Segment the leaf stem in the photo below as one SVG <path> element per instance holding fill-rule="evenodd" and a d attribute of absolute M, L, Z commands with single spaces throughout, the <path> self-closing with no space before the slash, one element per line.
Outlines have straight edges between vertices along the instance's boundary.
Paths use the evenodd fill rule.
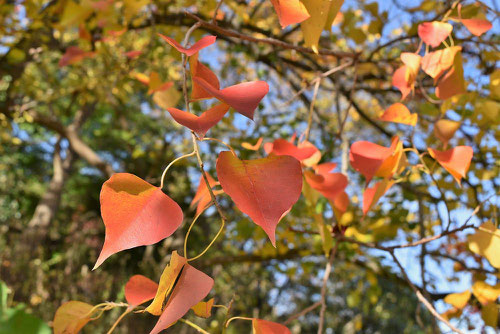
<path fill-rule="evenodd" d="M 221 140 L 216 138 L 205 137 L 205 138 L 199 140 L 202 141 L 215 141 L 224 145 L 236 156 L 236 154 L 232 146 Z"/>
<path fill-rule="evenodd" d="M 122 319 L 129 313 L 134 309 L 132 307 L 128 307 L 117 319 L 113 324 L 112 326 L 107 333 L 107 334 L 111 334 L 117 326 Z"/>
<path fill-rule="evenodd" d="M 224 229 L 225 223 L 224 219 L 221 219 L 221 226 L 215 237 L 212 240 L 208 246 L 198 255 L 192 258 L 187 259 L 188 263 L 190 261 L 196 260 L 207 252 L 213 244 L 218 238 Z"/>
<path fill-rule="evenodd" d="M 164 184 L 164 180 L 167 172 L 172 165 L 178 161 L 185 158 L 195 155 L 195 154 L 194 150 L 193 152 L 183 155 L 173 160 L 164 170 L 162 174 L 161 179 L 160 189 L 163 189 Z"/>
<path fill-rule="evenodd" d="M 210 333 L 206 331 L 197 325 L 192 322 L 188 320 L 182 318 L 178 320 L 190 326 L 195 329 L 199 332 L 205 334 L 210 334 Z"/>
<path fill-rule="evenodd" d="M 239 320 L 244 320 L 253 321 L 253 318 L 244 317 L 236 316 L 237 317 L 233 317 L 227 320 L 224 327 L 226 327 L 227 328 L 231 321 L 232 322 L 234 320 L 241 319 Z"/>

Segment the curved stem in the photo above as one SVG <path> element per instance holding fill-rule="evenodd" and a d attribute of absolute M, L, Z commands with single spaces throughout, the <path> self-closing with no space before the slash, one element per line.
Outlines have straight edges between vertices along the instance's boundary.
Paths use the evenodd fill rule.
<path fill-rule="evenodd" d="M 233 154 L 233 155 L 237 155 L 236 154 L 234 150 L 230 145 L 219 139 L 215 138 L 206 137 L 200 140 L 203 141 L 215 141 L 220 143 L 226 146 Z"/>
<path fill-rule="evenodd" d="M 206 331 L 197 325 L 188 320 L 182 318 L 178 320 L 192 327 L 198 331 L 199 332 L 205 334 L 210 334 L 210 333 Z"/>
<path fill-rule="evenodd" d="M 192 258 L 186 260 L 189 262 L 197 259 L 206 253 L 217 239 L 222 232 L 225 225 L 224 219 L 221 219 L 221 226 L 215 237 L 212 240 L 208 246 L 198 255 Z"/>
<path fill-rule="evenodd" d="M 163 189 L 164 183 L 164 179 L 166 175 L 167 172 L 172 165 L 178 161 L 187 157 L 189 157 L 195 155 L 195 154 L 194 150 L 192 153 L 186 154 L 175 159 L 165 168 L 162 174 L 161 179 L 160 189 Z"/>
<path fill-rule="evenodd" d="M 184 257 L 188 258 L 187 257 L 187 241 L 192 228 L 197 220 L 203 213 L 206 209 L 207 207 L 200 212 L 200 213 L 196 215 L 191 223 L 185 236 L 184 243 Z"/>
<path fill-rule="evenodd" d="M 122 313 L 113 324 L 112 326 L 107 333 L 107 334 L 111 334 L 117 326 L 122 319 L 129 313 L 134 309 L 131 307 L 130 307 L 126 309 L 125 312 Z"/>
<path fill-rule="evenodd" d="M 227 320 L 225 326 L 227 328 L 230 322 L 237 319 L 244 320 L 254 321 L 253 320 L 253 318 L 243 317 L 235 316 L 237 317 L 233 317 Z"/>

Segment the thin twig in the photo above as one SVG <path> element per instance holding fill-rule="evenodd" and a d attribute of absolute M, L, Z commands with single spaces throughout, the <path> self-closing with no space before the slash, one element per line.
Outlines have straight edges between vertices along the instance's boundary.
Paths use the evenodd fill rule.
<path fill-rule="evenodd" d="M 299 312 L 291 316 L 282 324 L 287 325 L 290 323 L 294 320 L 312 311 L 323 304 L 321 303 L 323 302 L 319 301 L 315 303 L 306 308 Z"/>
<path fill-rule="evenodd" d="M 324 319 L 326 310 L 326 299 L 327 285 L 336 253 L 338 246 L 337 242 L 335 246 L 331 251 L 330 256 L 326 265 L 324 274 L 323 278 L 323 282 L 321 292 L 321 297 L 320 301 L 321 303 L 320 316 L 318 330 L 317 334 L 323 334 Z"/>
<path fill-rule="evenodd" d="M 313 97 L 310 104 L 309 109 L 307 124 L 307 127 L 304 134 L 304 141 L 308 141 L 312 124 L 312 123 L 314 108 L 321 80 L 317 80 L 315 84 L 314 89 Z"/>

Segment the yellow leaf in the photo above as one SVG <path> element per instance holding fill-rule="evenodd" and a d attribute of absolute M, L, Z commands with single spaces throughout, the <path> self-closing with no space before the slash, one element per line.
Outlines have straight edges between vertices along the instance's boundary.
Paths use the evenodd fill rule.
<path fill-rule="evenodd" d="M 436 122 L 434 126 L 434 134 L 443 144 L 446 149 L 448 142 L 454 135 L 460 126 L 461 123 L 459 122 L 454 121 L 445 119 L 441 119 Z"/>
<path fill-rule="evenodd" d="M 301 27 L 304 37 L 306 47 L 311 47 L 317 54 L 318 50 L 318 44 L 321 33 L 325 29 L 330 29 L 333 21 L 339 10 L 344 0 L 302 0 L 302 1 L 311 17 L 301 23 Z"/>
<path fill-rule="evenodd" d="M 214 297 L 206 302 L 201 301 L 197 304 L 191 308 L 197 316 L 205 318 L 207 318 L 211 316 L 211 312 L 214 302 Z"/>
<path fill-rule="evenodd" d="M 54 334 L 77 333 L 91 320 L 91 310 L 95 307 L 91 305 L 83 302 L 77 301 L 69 301 L 60 306 L 56 311 L 53 323 Z"/>
<path fill-rule="evenodd" d="M 445 302 L 453 306 L 458 309 L 460 309 L 464 308 L 467 304 L 471 296 L 471 290 L 467 290 L 461 293 L 456 293 L 448 294 L 444 299 Z"/>
<path fill-rule="evenodd" d="M 485 305 L 496 300 L 500 295 L 500 283 L 494 286 L 488 284 L 483 281 L 476 281 L 472 287 L 472 291 L 481 304 Z"/>
<path fill-rule="evenodd" d="M 495 329 L 497 328 L 498 322 L 498 307 L 496 303 L 492 302 L 482 306 L 481 311 L 481 316 L 485 324 L 485 325 L 490 326 Z"/>
<path fill-rule="evenodd" d="M 497 255 L 500 254 L 500 230 L 495 227 L 492 222 L 487 222 L 482 224 L 475 234 L 468 236 L 468 246 L 471 251 L 484 257 L 489 261 L 492 266 L 496 268 L 500 268 L 500 257 Z"/>
<path fill-rule="evenodd" d="M 70 26 L 77 26 L 81 23 L 85 21 L 86 18 L 92 14 L 93 10 L 87 3 L 81 5 L 71 0 L 67 2 L 60 20 L 59 25 L 63 28 Z"/>
<path fill-rule="evenodd" d="M 158 91 L 153 94 L 153 100 L 160 108 L 165 109 L 175 107 L 179 101 L 181 97 L 181 93 L 177 90 L 175 86 L 174 86 L 162 91 Z"/>

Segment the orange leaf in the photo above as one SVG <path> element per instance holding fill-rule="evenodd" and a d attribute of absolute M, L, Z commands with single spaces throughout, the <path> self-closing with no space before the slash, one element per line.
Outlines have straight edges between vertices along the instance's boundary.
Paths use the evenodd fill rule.
<path fill-rule="evenodd" d="M 186 54 L 187 56 L 191 56 L 196 53 L 200 51 L 202 49 L 211 45 L 215 43 L 216 37 L 216 36 L 209 35 L 202 38 L 192 46 L 189 48 L 185 48 L 181 46 L 178 42 L 171 38 L 163 35 L 161 34 L 157 34 L 161 37 L 169 44 L 180 52 Z"/>
<path fill-rule="evenodd" d="M 304 166 L 309 167 L 315 166 L 320 161 L 322 156 L 321 153 L 317 147 L 313 144 L 308 141 L 302 141 L 297 145 L 298 149 L 302 149 L 310 147 L 314 149 L 315 151 L 309 158 L 301 160 L 301 162 Z"/>
<path fill-rule="evenodd" d="M 139 57 L 143 52 L 139 50 L 131 50 L 133 51 L 124 52 L 124 54 L 127 58 L 132 59 Z"/>
<path fill-rule="evenodd" d="M 244 142 L 240 145 L 244 148 L 248 150 L 252 150 L 255 151 L 259 150 L 260 147 L 262 143 L 263 139 L 264 138 L 260 137 L 257 142 L 253 145 L 247 142 Z"/>
<path fill-rule="evenodd" d="M 253 334 L 291 334 L 291 332 L 287 327 L 283 325 L 278 323 L 260 319 L 254 318 L 252 320 Z"/>
<path fill-rule="evenodd" d="M 337 196 L 336 196 L 334 201 L 330 202 L 332 206 L 337 221 L 340 221 L 343 215 L 347 210 L 349 205 L 349 198 L 346 192 L 344 191 Z"/>
<path fill-rule="evenodd" d="M 282 139 L 277 139 L 273 142 L 272 151 L 269 153 L 273 153 L 280 156 L 283 155 L 288 155 L 293 157 L 300 161 L 302 161 L 309 158 L 319 150 L 313 146 L 306 146 L 298 147 L 286 140 Z"/>
<path fill-rule="evenodd" d="M 422 41 L 432 47 L 436 47 L 440 45 L 450 34 L 453 28 L 451 24 L 437 21 L 431 22 L 424 22 L 418 26 L 418 34 Z"/>
<path fill-rule="evenodd" d="M 409 94 L 413 89 L 414 85 L 414 84 L 408 81 L 407 76 L 408 67 L 406 65 L 399 67 L 394 73 L 392 79 L 392 85 L 399 89 L 402 95 L 401 99 L 404 100 Z"/>
<path fill-rule="evenodd" d="M 385 112 L 381 115 L 380 120 L 385 121 L 399 123 L 408 125 L 415 126 L 417 122 L 418 117 L 417 113 L 411 114 L 409 110 L 406 106 L 401 103 L 395 103 L 385 110 Z"/>
<path fill-rule="evenodd" d="M 188 112 L 184 111 L 174 108 L 168 108 L 167 110 L 176 122 L 194 131 L 199 137 L 203 138 L 208 130 L 217 124 L 224 116 L 228 111 L 230 107 L 226 103 L 221 103 L 204 112 L 201 116 L 197 116 Z"/>
<path fill-rule="evenodd" d="M 162 82 L 158 73 L 153 71 L 152 73 L 151 71 L 149 78 L 149 83 L 148 81 L 149 87 L 148 94 L 151 94 L 155 92 L 164 91 L 168 89 L 173 86 L 173 82 Z"/>
<path fill-rule="evenodd" d="M 154 315 L 160 315 L 162 312 L 164 303 L 173 287 L 176 280 L 187 261 L 184 257 L 179 256 L 176 251 L 173 251 L 171 257 L 170 262 L 164 269 L 160 278 L 159 285 L 156 291 L 153 302 L 144 310 Z"/>
<path fill-rule="evenodd" d="M 454 121 L 445 119 L 442 119 L 437 121 L 434 125 L 434 134 L 443 144 L 445 149 L 450 139 L 454 136 L 455 132 L 459 129 L 461 123 L 459 122 Z"/>
<path fill-rule="evenodd" d="M 94 57 L 96 53 L 94 52 L 87 52 L 76 46 L 72 46 L 67 48 L 65 53 L 59 61 L 58 66 L 62 67 L 76 63 L 84 59 L 85 58 Z"/>
<path fill-rule="evenodd" d="M 284 29 L 287 25 L 299 23 L 309 18 L 310 16 L 307 10 L 303 4 L 298 0 L 271 0 L 272 3 L 278 15 L 280 24 Z"/>
<path fill-rule="evenodd" d="M 340 173 L 331 173 L 332 168 L 336 164 L 329 163 L 318 165 L 315 169 L 316 174 L 309 171 L 304 172 L 305 179 L 311 187 L 319 192 L 324 196 L 331 201 L 335 201 L 336 197 L 342 193 L 347 186 L 348 182 L 347 178 L 344 174 Z"/>
<path fill-rule="evenodd" d="M 366 189 L 363 195 L 363 216 L 365 216 L 371 209 L 387 191 L 387 190 L 391 188 L 394 183 L 395 182 L 391 180 L 385 179 L 379 182 L 378 182 L 372 187 Z"/>
<path fill-rule="evenodd" d="M 204 273 L 196 269 L 189 264 L 185 264 L 177 282 L 166 305 L 164 310 L 155 326 L 149 334 L 156 334 L 169 327 L 186 314 L 190 308 L 206 297 L 212 288 L 214 283 L 213 279 Z"/>
<path fill-rule="evenodd" d="M 220 153 L 217 161 L 216 168 L 220 183 L 225 193 L 229 195 L 239 209 L 248 215 L 257 225 L 261 226 L 269 237 L 275 247 L 275 229 L 280 220 L 299 199 L 302 187 L 302 172 L 300 162 L 291 156 L 281 156 L 271 155 L 263 159 L 247 160 L 241 160 L 230 152 L 226 151 Z"/>
<path fill-rule="evenodd" d="M 414 53 L 404 52 L 400 55 L 401 60 L 406 67 L 405 79 L 413 88 L 413 85 L 415 81 L 420 68 L 422 57 L 419 55 Z"/>
<path fill-rule="evenodd" d="M 220 85 L 219 81 L 216 75 L 206 66 L 198 60 L 198 52 L 189 58 L 191 78 L 195 77 L 199 77 L 203 79 L 209 83 L 213 88 L 219 89 Z M 192 86 L 191 99 L 196 100 L 209 98 L 212 96 L 201 88 L 197 82 L 192 81 Z"/>
<path fill-rule="evenodd" d="M 212 298 L 206 302 L 201 301 L 195 305 L 191 308 L 197 316 L 205 318 L 207 318 L 211 316 L 211 312 L 214 302 L 214 298 Z"/>
<path fill-rule="evenodd" d="M 117 173 L 103 184 L 100 196 L 102 218 L 106 228 L 106 234 L 104 244 L 94 269 L 100 266 L 105 259 L 117 252 L 135 247 L 154 244 L 171 235 L 182 223 L 183 215 L 181 208 L 158 187 L 154 186 L 134 175 L 126 173 Z"/>
<path fill-rule="evenodd" d="M 264 81 L 255 81 L 242 83 L 225 88 L 221 90 L 213 86 L 209 82 L 199 77 L 194 77 L 193 80 L 204 90 L 211 96 L 216 98 L 219 100 L 228 104 L 238 112 L 247 117 L 253 120 L 254 111 L 257 107 L 262 99 L 269 92 L 269 85 Z"/>
<path fill-rule="evenodd" d="M 473 153 L 473 149 L 469 146 L 457 146 L 457 147 L 450 149 L 446 151 L 440 151 L 428 148 L 428 150 L 432 158 L 433 158 L 444 168 L 452 175 L 459 185 L 461 184 L 461 179 L 465 177 L 470 165 L 472 159 Z"/>
<path fill-rule="evenodd" d="M 158 289 L 158 285 L 157 283 L 142 275 L 133 275 L 126 284 L 124 289 L 125 291 L 125 297 L 128 303 L 132 306 L 136 306 L 141 304 L 154 298 Z"/>
<path fill-rule="evenodd" d="M 461 51 L 461 46 L 455 46 L 428 53 L 422 59 L 422 70 L 430 76 L 435 79 L 439 78 L 443 73 L 453 65 L 454 59 L 457 52 Z"/>
<path fill-rule="evenodd" d="M 463 19 L 462 16 L 461 9 L 462 5 L 459 3 L 458 8 L 459 19 L 472 34 L 476 36 L 480 36 L 492 28 L 492 23 L 486 19 L 484 14 L 481 9 L 478 15 L 474 18 Z"/>
<path fill-rule="evenodd" d="M 190 205 L 190 208 L 197 204 L 196 215 L 202 212 L 205 208 L 211 201 L 211 197 L 203 177 L 201 174 L 197 191 Z M 213 187 L 218 184 L 207 172 L 206 176 L 209 183 L 210 187 Z"/>
<path fill-rule="evenodd" d="M 57 309 L 53 322 L 54 334 L 78 333 L 91 319 L 90 311 L 94 308 L 92 305 L 83 302 L 77 301 L 70 301 L 63 304 Z"/>
<path fill-rule="evenodd" d="M 466 88 L 464 80 L 464 73 L 463 69 L 461 53 L 460 52 L 455 55 L 453 66 L 442 78 L 439 82 L 435 92 L 437 97 L 443 100 L 447 99 L 453 96 L 466 93 Z"/>

